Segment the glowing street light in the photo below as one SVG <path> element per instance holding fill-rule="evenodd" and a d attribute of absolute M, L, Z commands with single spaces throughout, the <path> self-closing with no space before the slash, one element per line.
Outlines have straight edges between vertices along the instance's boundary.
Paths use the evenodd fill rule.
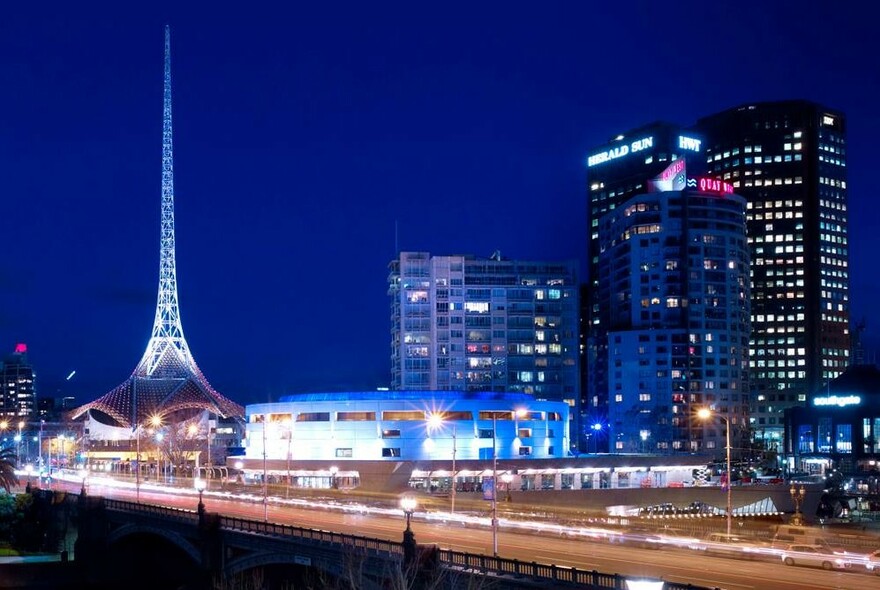
<path fill-rule="evenodd" d="M 497 421 L 498 411 L 492 411 L 493 426 L 492 433 L 493 476 L 492 501 L 492 518 L 491 523 L 492 529 L 493 551 L 493 555 L 497 557 L 498 553 L 498 533 L 497 500 L 498 477 L 497 468 Z M 514 419 L 525 418 L 528 414 L 527 410 L 520 408 L 512 412 Z M 503 410 L 502 414 L 508 413 Z M 514 427 L 518 427 L 518 423 Z"/>
<path fill-rule="evenodd" d="M 789 492 L 795 504 L 795 513 L 791 520 L 791 524 L 797 526 L 803 526 L 804 523 L 800 509 L 802 503 L 805 497 L 806 491 L 804 485 L 801 485 L 799 489 L 792 482 Z"/>
<path fill-rule="evenodd" d="M 450 512 L 455 513 L 456 481 L 456 458 L 457 450 L 456 423 L 452 424 L 452 463 L 451 484 L 450 497 L 451 501 Z M 429 432 L 438 430 L 443 426 L 445 419 L 444 414 L 439 412 L 429 412 L 427 420 L 427 427 Z"/>
<path fill-rule="evenodd" d="M 727 486 L 726 507 L 727 529 L 727 534 L 730 535 L 732 526 L 732 489 L 731 466 L 730 426 L 729 418 L 718 414 L 716 417 L 724 421 L 726 429 L 726 472 Z M 698 418 L 705 421 L 713 417 L 712 411 L 707 408 L 701 408 L 697 413 Z"/>
<path fill-rule="evenodd" d="M 403 536 L 404 563 L 409 567 L 415 563 L 416 550 L 416 546 L 414 534 L 411 528 L 411 517 L 417 505 L 416 499 L 411 496 L 404 496 L 400 501 L 400 506 L 404 513 L 406 520 L 406 527 Z"/>
<path fill-rule="evenodd" d="M 199 501 L 197 507 L 197 511 L 201 521 L 203 517 L 205 512 L 205 507 L 203 501 L 203 494 L 205 490 L 206 486 L 206 481 L 200 478 L 196 478 L 194 481 L 194 488 L 198 491 L 199 497 Z"/>

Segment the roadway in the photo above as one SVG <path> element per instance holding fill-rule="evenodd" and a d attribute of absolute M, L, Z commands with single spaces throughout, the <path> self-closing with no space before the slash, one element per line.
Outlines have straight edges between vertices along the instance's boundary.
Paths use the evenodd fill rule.
<path fill-rule="evenodd" d="M 505 530 L 503 526 L 498 535 L 499 555 L 503 557 L 619 574 L 629 577 L 644 577 L 730 590 L 769 589 L 777 590 L 828 589 L 880 589 L 880 576 L 871 576 L 861 571 L 824 571 L 820 569 L 786 566 L 780 562 L 743 560 L 709 556 L 699 551 L 666 545 L 659 549 L 648 549 L 609 542 L 609 538 L 592 539 L 567 537 L 554 533 Z M 265 509 L 260 497 L 249 500 L 226 498 L 208 492 L 204 499 L 207 511 L 262 521 L 266 509 L 270 521 L 298 526 L 398 541 L 402 539 L 404 520 L 400 510 L 359 512 L 341 508 L 321 510 L 311 506 L 283 505 L 271 501 Z M 475 554 L 492 555 L 492 533 L 487 527 L 442 519 L 436 514 L 427 515 L 415 512 L 412 525 L 418 542 Z M 140 492 L 141 502 L 194 510 L 198 499 L 192 491 L 174 490 L 170 493 L 142 488 Z M 91 494 L 133 501 L 136 490 L 91 483 L 89 489 Z M 72 491 L 79 491 L 79 484 L 58 482 Z"/>

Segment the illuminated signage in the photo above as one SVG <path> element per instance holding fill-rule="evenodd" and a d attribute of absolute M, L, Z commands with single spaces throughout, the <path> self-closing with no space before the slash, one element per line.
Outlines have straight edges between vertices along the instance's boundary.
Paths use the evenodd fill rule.
<path fill-rule="evenodd" d="M 649 192 L 677 191 L 685 189 L 686 170 L 685 159 L 679 158 L 671 163 L 660 175 L 648 182 L 649 186 Z"/>
<path fill-rule="evenodd" d="M 823 115 L 822 122 L 823 125 L 828 126 L 832 126 L 836 123 L 834 117 L 826 114 L 827 115 Z"/>
<path fill-rule="evenodd" d="M 690 137 L 684 136 L 678 136 L 678 147 L 681 149 L 697 152 L 700 152 L 702 140 Z"/>
<path fill-rule="evenodd" d="M 731 194 L 734 192 L 732 184 L 711 178 L 702 177 L 695 179 L 700 192 L 706 192 L 724 194 Z M 687 185 L 691 185 L 690 180 Z"/>
<path fill-rule="evenodd" d="M 596 165 L 622 157 L 653 147 L 653 137 L 647 137 L 633 141 L 629 144 L 624 144 L 588 157 L 588 168 Z"/>
<path fill-rule="evenodd" d="M 813 399 L 813 404 L 816 406 L 834 406 L 843 407 L 853 405 L 858 405 L 862 402 L 860 396 L 852 395 L 841 396 L 831 395 L 832 396 L 818 397 Z"/>

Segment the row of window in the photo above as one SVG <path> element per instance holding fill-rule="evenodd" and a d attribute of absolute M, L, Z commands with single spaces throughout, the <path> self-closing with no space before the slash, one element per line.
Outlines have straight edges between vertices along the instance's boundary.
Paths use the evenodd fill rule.
<path fill-rule="evenodd" d="M 336 412 L 335 420 L 339 422 L 352 421 L 377 421 L 377 414 L 381 414 L 381 421 L 414 421 L 423 422 L 429 420 L 433 413 L 420 410 L 415 411 L 401 410 L 392 410 L 379 413 L 372 411 L 358 411 Z M 478 411 L 478 420 L 515 421 L 543 420 L 556 421 L 561 421 L 561 414 L 557 412 L 525 411 L 514 412 L 507 410 L 493 411 Z M 268 422 L 285 424 L 293 422 L 330 422 L 331 412 L 302 412 L 297 414 L 294 421 L 291 414 L 271 414 Z M 474 417 L 472 411 L 445 411 L 440 415 L 443 421 L 472 421 Z M 254 414 L 250 417 L 252 423 L 263 423 L 266 415 Z"/>

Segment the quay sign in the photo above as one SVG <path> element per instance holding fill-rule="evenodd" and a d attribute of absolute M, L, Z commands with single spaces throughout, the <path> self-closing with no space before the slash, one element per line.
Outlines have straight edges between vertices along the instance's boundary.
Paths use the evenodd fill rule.
<path fill-rule="evenodd" d="M 705 177 L 700 177 L 696 179 L 696 185 L 701 193 L 702 192 L 724 194 L 734 194 L 733 185 L 727 182 Z M 689 183 L 690 185 L 694 183 Z"/>
<path fill-rule="evenodd" d="M 858 405 L 862 402 L 860 396 L 854 395 L 847 395 L 843 396 L 831 395 L 832 396 L 819 397 L 813 398 L 813 404 L 816 406 L 831 406 L 844 407 L 852 405 Z"/>
<path fill-rule="evenodd" d="M 628 144 L 622 144 L 588 157 L 587 165 L 590 167 L 620 158 L 653 147 L 653 137 L 651 136 L 636 140 Z"/>

